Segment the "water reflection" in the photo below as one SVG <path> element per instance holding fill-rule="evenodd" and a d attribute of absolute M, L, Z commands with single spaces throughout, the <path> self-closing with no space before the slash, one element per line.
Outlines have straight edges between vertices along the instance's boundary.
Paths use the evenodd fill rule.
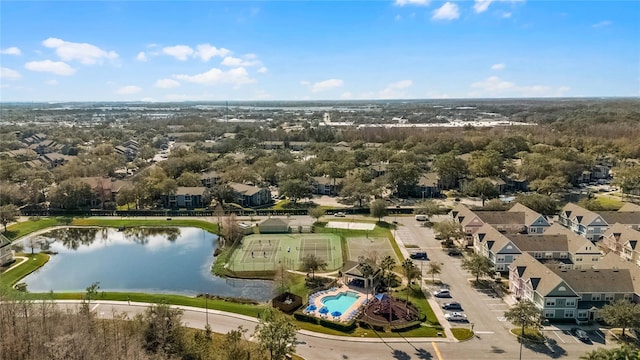
<path fill-rule="evenodd" d="M 30 292 L 64 291 L 82 291 L 93 282 L 100 281 L 102 291 L 134 291 L 158 293 L 173 293 L 193 295 L 207 293 L 223 296 L 240 297 L 262 301 L 270 299 L 273 293 L 271 281 L 249 280 L 229 280 L 211 275 L 210 269 L 214 259 L 213 252 L 217 244 L 217 236 L 200 229 L 171 227 L 161 228 L 152 228 L 142 227 L 121 229 L 101 228 L 69 228 L 53 230 L 47 233 L 26 239 L 24 243 L 25 248 L 30 250 L 30 244 L 37 243 L 34 247 L 41 250 L 46 249 L 56 254 L 42 269 L 24 278 Z"/>

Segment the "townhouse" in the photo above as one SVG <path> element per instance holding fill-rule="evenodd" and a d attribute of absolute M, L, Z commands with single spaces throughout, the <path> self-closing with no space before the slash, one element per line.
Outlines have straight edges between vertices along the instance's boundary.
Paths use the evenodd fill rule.
<path fill-rule="evenodd" d="M 601 246 L 604 250 L 617 255 L 624 260 L 629 261 L 640 267 L 640 231 L 619 223 L 615 223 L 603 236 Z"/>
<path fill-rule="evenodd" d="M 596 212 L 585 209 L 573 203 L 568 203 L 562 210 L 559 215 L 558 222 L 571 230 L 577 234 L 586 238 L 591 241 L 595 242 L 600 240 L 611 225 L 618 223 L 626 225 L 640 231 L 640 212 L 632 205 L 626 205 L 618 211 L 604 211 Z"/>

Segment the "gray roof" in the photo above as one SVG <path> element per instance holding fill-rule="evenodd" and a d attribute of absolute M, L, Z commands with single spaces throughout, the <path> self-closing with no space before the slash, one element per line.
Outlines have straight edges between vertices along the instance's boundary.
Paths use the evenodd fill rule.
<path fill-rule="evenodd" d="M 613 224 L 616 223 L 633 225 L 640 224 L 640 211 L 629 211 L 625 212 L 611 211 L 602 211 L 597 213 L 609 224 Z"/>
<path fill-rule="evenodd" d="M 539 235 L 510 234 L 506 236 L 522 251 L 529 252 L 569 252 L 567 236 L 558 234 L 548 235 L 545 234 Z"/>
<path fill-rule="evenodd" d="M 521 212 L 494 211 L 475 211 L 474 213 L 485 223 L 499 225 L 506 224 L 521 225 L 525 225 L 525 214 Z"/>
<path fill-rule="evenodd" d="M 520 277 L 526 280 L 530 279 L 533 285 L 533 289 L 543 296 L 547 295 L 554 289 L 564 281 L 546 266 L 527 253 L 524 253 L 515 259 L 509 267 L 510 269 L 514 269 L 520 274 Z"/>
<path fill-rule="evenodd" d="M 557 223 L 555 223 L 548 228 L 543 235 L 565 235 L 567 239 L 568 248 L 571 253 L 576 253 L 580 250 L 584 248 L 585 245 L 589 245 L 592 243 L 584 237 L 578 235 L 570 230 L 562 226 Z M 588 253 L 598 254 L 600 253 L 596 246 L 593 246 L 593 251 Z M 583 254 L 585 252 L 580 252 Z"/>
<path fill-rule="evenodd" d="M 627 202 L 617 211 L 622 212 L 627 212 L 631 211 L 640 212 L 640 205 L 635 204 L 633 203 L 629 203 Z"/>
<path fill-rule="evenodd" d="M 243 195 L 251 196 L 259 192 L 260 192 L 261 188 L 255 187 L 255 186 L 237 183 L 229 183 L 229 185 L 234 191 Z"/>
<path fill-rule="evenodd" d="M 259 227 L 269 226 L 284 227 L 288 227 L 288 222 L 282 219 L 278 218 L 268 218 L 261 222 L 260 221 Z"/>
<path fill-rule="evenodd" d="M 583 208 L 573 203 L 567 203 L 563 209 L 562 209 L 561 213 L 565 214 L 566 218 L 567 218 L 573 221 L 575 220 L 577 223 L 585 225 L 591 224 L 598 216 L 598 214 L 589 210 Z"/>
<path fill-rule="evenodd" d="M 633 293 L 634 289 L 631 275 L 628 269 L 593 269 L 573 270 L 551 269 L 560 277 L 575 291 L 579 293 Z"/>
<path fill-rule="evenodd" d="M 203 195 L 207 188 L 205 187 L 178 187 L 176 191 L 176 195 Z"/>
<path fill-rule="evenodd" d="M 509 210 L 506 211 L 511 212 L 517 213 L 521 212 L 525 214 L 525 222 L 528 226 L 532 224 L 541 217 L 541 214 L 529 208 L 524 205 L 519 203 L 515 203 Z"/>
<path fill-rule="evenodd" d="M 632 281 L 636 294 L 640 295 L 640 266 L 635 265 L 634 263 L 621 258 L 620 256 L 612 252 L 610 252 L 603 257 L 596 265 L 597 268 L 602 269 L 625 269 L 630 272 Z"/>

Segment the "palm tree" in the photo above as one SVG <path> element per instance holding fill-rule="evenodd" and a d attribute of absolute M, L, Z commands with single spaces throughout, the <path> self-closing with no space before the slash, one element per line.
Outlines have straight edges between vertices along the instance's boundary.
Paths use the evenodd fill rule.
<path fill-rule="evenodd" d="M 432 275 L 432 283 L 435 283 L 435 276 L 436 274 L 440 274 L 442 272 L 442 268 L 441 265 L 435 262 L 430 262 L 427 271 L 427 273 Z"/>
<path fill-rule="evenodd" d="M 386 256 L 381 262 L 381 268 L 383 272 L 382 276 L 386 281 L 387 293 L 389 292 L 390 282 L 390 280 L 393 275 L 392 271 L 391 270 L 395 267 L 396 263 L 395 259 L 390 256 Z"/>
<path fill-rule="evenodd" d="M 414 279 L 420 278 L 421 275 L 420 272 L 411 259 L 405 259 L 402 264 L 403 271 L 405 276 L 407 280 L 407 301 L 408 303 L 409 292 L 410 287 L 411 289 L 411 284 Z"/>
<path fill-rule="evenodd" d="M 365 262 L 361 262 L 358 266 L 358 268 L 362 275 L 366 280 L 368 284 L 368 282 L 370 278 L 374 273 L 374 268 L 369 264 Z M 368 296 L 369 290 L 367 290 L 365 285 L 366 293 L 366 299 L 368 302 Z"/>

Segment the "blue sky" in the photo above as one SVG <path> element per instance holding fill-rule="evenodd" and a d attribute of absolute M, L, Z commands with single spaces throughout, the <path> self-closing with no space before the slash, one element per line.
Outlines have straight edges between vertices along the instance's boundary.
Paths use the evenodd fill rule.
<path fill-rule="evenodd" d="M 158 1 L 119 2 L 107 1 L 62 2 L 0 1 L 1 101 L 118 101 L 368 99 L 623 96 L 640 96 L 640 1 L 568 1 L 506 0 L 444 1 L 431 0 L 347 1 L 206 1 L 182 2 Z"/>

